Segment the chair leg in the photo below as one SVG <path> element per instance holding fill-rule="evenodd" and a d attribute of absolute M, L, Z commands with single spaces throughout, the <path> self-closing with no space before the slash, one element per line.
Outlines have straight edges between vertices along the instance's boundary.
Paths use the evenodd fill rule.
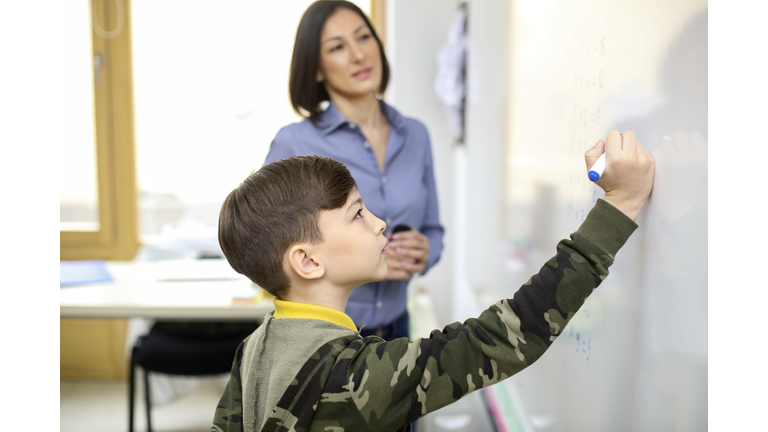
<path fill-rule="evenodd" d="M 134 394 L 135 374 L 135 370 L 136 366 L 133 360 L 133 355 L 131 358 L 129 376 L 129 402 L 128 425 L 128 432 L 134 432 Z"/>
<path fill-rule="evenodd" d="M 150 372 L 144 369 L 144 376 L 145 398 L 146 404 L 147 426 L 147 432 L 152 432 L 151 421 L 151 414 L 150 416 L 151 409 L 150 392 L 149 381 L 148 377 Z"/>

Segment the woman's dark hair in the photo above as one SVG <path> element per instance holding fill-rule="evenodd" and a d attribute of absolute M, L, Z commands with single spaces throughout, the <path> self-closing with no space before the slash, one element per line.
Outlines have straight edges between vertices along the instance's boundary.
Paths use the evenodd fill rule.
<path fill-rule="evenodd" d="M 320 38 L 323 27 L 327 19 L 339 8 L 345 8 L 357 13 L 370 29 L 373 36 L 379 45 L 382 65 L 382 79 L 378 90 L 380 94 L 384 93 L 388 84 L 390 73 L 389 65 L 382 45 L 377 34 L 364 13 L 355 4 L 342 0 L 318 0 L 311 4 L 304 13 L 298 26 L 291 63 L 289 82 L 289 90 L 292 107 L 300 115 L 314 119 L 321 112 L 320 103 L 331 99 L 323 83 L 316 80 L 320 56 Z"/>

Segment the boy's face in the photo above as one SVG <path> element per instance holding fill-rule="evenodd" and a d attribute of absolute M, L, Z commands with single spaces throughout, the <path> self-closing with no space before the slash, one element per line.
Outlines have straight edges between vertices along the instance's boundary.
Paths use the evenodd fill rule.
<path fill-rule="evenodd" d="M 337 209 L 321 212 L 319 219 L 319 227 L 325 241 L 315 250 L 325 267 L 325 276 L 337 286 L 347 286 L 354 288 L 365 283 L 381 280 L 387 275 L 387 259 L 390 253 L 384 249 L 389 242 L 383 234 L 387 224 L 367 210 L 360 195 L 357 190 L 353 190 L 344 206 Z"/>

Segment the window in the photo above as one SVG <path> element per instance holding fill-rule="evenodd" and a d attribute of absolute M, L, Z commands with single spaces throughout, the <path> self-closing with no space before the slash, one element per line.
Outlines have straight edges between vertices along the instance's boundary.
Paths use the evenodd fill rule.
<path fill-rule="evenodd" d="M 290 108 L 287 83 L 293 40 L 300 16 L 311 1 L 274 2 L 268 5 L 251 1 L 216 2 L 91 0 L 91 8 L 62 7 L 65 45 L 72 45 L 72 52 L 63 57 L 62 73 L 66 83 L 65 122 L 73 125 L 66 128 L 62 152 L 61 226 L 60 239 L 61 259 L 133 259 L 140 242 L 151 243 L 176 236 L 214 238 L 220 204 L 227 193 L 263 162 L 272 138 L 281 126 L 300 120 Z M 378 14 L 372 18 L 383 40 L 383 0 L 356 2 L 364 12 Z M 85 35 L 86 17 L 90 17 L 90 36 Z"/>
<path fill-rule="evenodd" d="M 64 82 L 63 108 L 77 125 L 65 126 L 62 144 L 62 162 L 77 160 L 70 166 L 62 168 L 60 254 L 62 260 L 87 259 L 132 259 L 138 247 L 136 215 L 132 85 L 130 7 L 130 1 L 92 0 L 90 9 L 69 6 L 62 9 L 62 38 L 66 41 L 73 39 L 84 46 L 72 47 L 73 52 L 62 57 L 62 70 Z M 90 20 L 90 40 L 77 28 Z M 85 89 L 85 77 L 89 77 L 92 91 Z M 89 115 L 88 99 L 92 100 L 92 110 Z"/>
<path fill-rule="evenodd" d="M 283 125 L 303 120 L 291 109 L 288 91 L 288 75 L 296 30 L 300 17 L 313 0 L 265 3 L 249 1 L 215 2 L 190 2 L 182 0 L 166 0 L 162 2 L 135 2 L 133 8 L 133 45 L 136 118 L 136 145 L 139 194 L 140 236 L 142 243 L 155 244 L 197 239 L 197 248 L 207 249 L 198 242 L 208 238 L 208 248 L 216 248 L 218 214 L 224 198 L 254 170 L 262 165 L 274 136 Z M 358 5 L 367 13 L 370 7 L 367 1 Z"/>
<path fill-rule="evenodd" d="M 68 8 L 61 8 L 61 41 L 62 57 L 68 60 L 61 63 L 61 71 L 62 87 L 62 99 L 61 116 L 62 133 L 60 197 L 60 222 L 62 231 L 98 231 L 100 227 L 99 221 L 98 184 L 96 168 L 96 146 L 94 134 L 93 85 L 93 59 L 90 30 L 90 15 L 88 3 L 80 3 Z"/>

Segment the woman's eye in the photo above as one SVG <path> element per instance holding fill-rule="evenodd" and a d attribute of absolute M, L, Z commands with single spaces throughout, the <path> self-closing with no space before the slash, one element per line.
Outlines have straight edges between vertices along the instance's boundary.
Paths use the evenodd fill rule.
<path fill-rule="evenodd" d="M 365 40 L 371 37 L 371 35 L 369 34 L 365 34 L 360 37 L 360 40 Z"/>
<path fill-rule="evenodd" d="M 356 220 L 357 218 L 361 218 L 363 217 L 362 213 L 362 209 L 358 210 L 358 211 L 355 216 Z"/>

